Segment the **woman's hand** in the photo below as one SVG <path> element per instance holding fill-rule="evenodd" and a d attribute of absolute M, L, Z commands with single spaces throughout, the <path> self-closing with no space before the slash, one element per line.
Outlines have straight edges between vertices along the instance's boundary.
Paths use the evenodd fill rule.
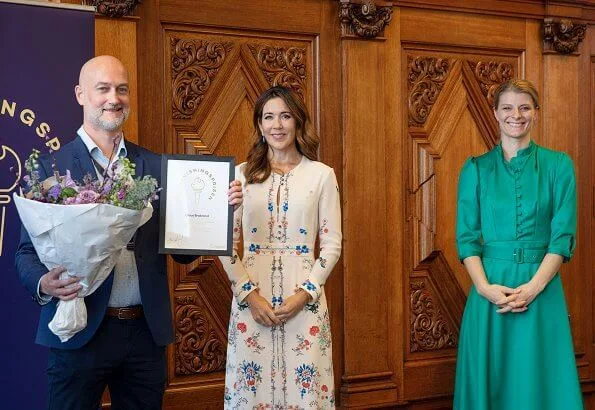
<path fill-rule="evenodd" d="M 284 300 L 280 307 L 276 308 L 274 311 L 276 316 L 281 322 L 285 322 L 293 317 L 303 309 L 306 304 L 312 299 L 310 295 L 305 291 L 303 289 L 299 289 L 295 294 L 290 296 Z"/>
<path fill-rule="evenodd" d="M 264 298 L 255 290 L 248 294 L 245 299 L 249 306 L 253 319 L 259 324 L 270 327 L 274 325 L 280 325 L 281 323 L 280 319 L 277 318 L 274 312 L 270 303 Z"/>
<path fill-rule="evenodd" d="M 228 200 L 229 204 L 234 206 L 234 210 L 238 208 L 242 204 L 243 200 L 242 185 L 239 180 L 235 180 L 230 183 L 230 188 L 228 191 Z"/>
<path fill-rule="evenodd" d="M 510 302 L 502 309 L 504 313 L 510 311 L 515 313 L 519 312 L 523 312 L 527 310 L 529 305 L 541 292 L 545 288 L 542 286 L 535 280 L 530 280 L 530 281 L 520 286 L 515 289 L 516 295 L 516 300 Z"/>
<path fill-rule="evenodd" d="M 497 312 L 500 313 L 504 313 L 520 309 L 510 305 L 510 304 L 518 300 L 518 294 L 521 292 L 519 288 L 515 289 L 496 284 L 487 284 L 482 287 L 477 289 L 479 294 L 500 308 Z M 517 310 L 520 312 L 525 310 Z"/>

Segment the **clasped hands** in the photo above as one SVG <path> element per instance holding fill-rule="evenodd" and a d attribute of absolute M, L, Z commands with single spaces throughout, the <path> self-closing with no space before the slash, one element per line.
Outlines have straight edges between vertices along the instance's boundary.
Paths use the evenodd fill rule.
<path fill-rule="evenodd" d="M 510 288 L 502 285 L 494 284 L 487 284 L 478 290 L 479 294 L 487 299 L 498 307 L 497 313 L 520 313 L 526 311 L 529 305 L 539 294 L 544 289 L 535 281 L 532 280 L 515 288 Z"/>
<path fill-rule="evenodd" d="M 263 297 L 256 290 L 247 295 L 245 300 L 248 304 L 253 318 L 259 324 L 270 327 L 280 325 L 293 317 L 302 310 L 306 303 L 311 302 L 311 296 L 300 288 L 296 293 L 286 298 L 279 307 L 273 308 L 271 304 Z"/>

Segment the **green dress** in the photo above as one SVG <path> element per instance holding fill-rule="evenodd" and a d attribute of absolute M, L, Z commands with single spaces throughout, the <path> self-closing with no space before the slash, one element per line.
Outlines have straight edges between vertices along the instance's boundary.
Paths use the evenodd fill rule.
<path fill-rule="evenodd" d="M 514 288 L 529 281 L 536 272 L 545 253 L 560 254 L 566 262 L 571 258 L 575 245 L 576 217 L 576 187 L 572 160 L 564 153 L 549 150 L 532 142 L 507 163 L 500 145 L 484 155 L 468 159 L 462 169 L 459 182 L 456 237 L 460 261 L 470 256 L 481 256 L 488 282 Z M 457 364 L 454 403 L 454 410 L 487 410 L 510 409 L 535 410 L 571 410 L 583 408 L 568 316 L 560 275 L 556 275 L 523 313 L 496 314 L 497 307 L 471 288 L 467 301 L 461 325 Z"/>

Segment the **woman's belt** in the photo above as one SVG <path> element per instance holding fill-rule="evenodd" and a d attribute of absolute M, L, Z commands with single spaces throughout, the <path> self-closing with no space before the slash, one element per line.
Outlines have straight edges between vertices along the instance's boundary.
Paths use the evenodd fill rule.
<path fill-rule="evenodd" d="M 487 258 L 512 261 L 518 264 L 527 263 L 538 263 L 542 261 L 547 252 L 547 248 L 529 248 L 510 246 L 484 244 L 482 254 L 483 258 Z"/>
<path fill-rule="evenodd" d="M 244 250 L 245 254 L 256 255 L 288 256 L 313 257 L 313 246 L 309 244 L 297 243 L 289 243 L 285 244 L 260 242 L 262 243 L 249 243 L 245 245 Z"/>

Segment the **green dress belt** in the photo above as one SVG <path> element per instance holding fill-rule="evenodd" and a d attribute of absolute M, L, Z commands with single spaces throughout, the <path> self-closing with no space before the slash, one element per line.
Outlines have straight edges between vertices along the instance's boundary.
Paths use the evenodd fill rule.
<path fill-rule="evenodd" d="M 537 249 L 533 248 L 527 248 L 501 245 L 497 246 L 488 244 L 484 244 L 483 247 L 482 257 L 487 258 L 512 261 L 519 264 L 526 263 L 538 263 L 542 261 L 547 252 L 546 248 Z"/>

